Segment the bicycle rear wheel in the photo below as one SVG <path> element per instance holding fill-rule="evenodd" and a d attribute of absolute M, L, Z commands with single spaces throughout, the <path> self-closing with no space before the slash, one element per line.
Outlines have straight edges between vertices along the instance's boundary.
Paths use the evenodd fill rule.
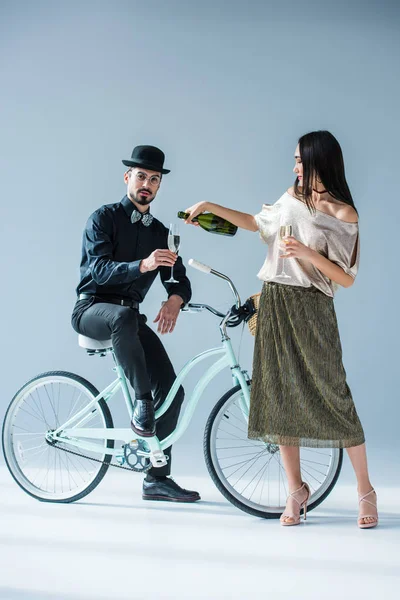
<path fill-rule="evenodd" d="M 28 382 L 16 393 L 7 410 L 3 425 L 2 436 L 3 451 L 8 469 L 19 486 L 30 495 L 42 501 L 61 503 L 68 503 L 81 499 L 94 489 L 101 481 L 108 469 L 112 456 L 106 453 L 106 448 L 114 448 L 114 440 L 100 440 L 99 448 L 104 448 L 104 453 L 84 452 L 85 457 L 63 451 L 68 450 L 80 454 L 80 449 L 63 442 L 49 443 L 46 439 L 46 433 L 57 428 L 93 400 L 100 393 L 93 385 L 83 378 L 75 374 L 61 371 L 52 371 L 37 376 Z M 113 422 L 109 409 L 104 400 L 100 399 L 93 409 L 90 421 L 86 422 L 84 427 L 105 428 L 113 428 Z M 94 458 L 103 462 L 96 462 Z"/>
<path fill-rule="evenodd" d="M 218 402 L 213 409 L 206 424 L 204 436 L 204 451 L 206 464 L 211 477 L 219 491 L 236 507 L 254 516 L 265 518 L 279 518 L 284 510 L 288 493 L 288 485 L 280 454 L 278 445 L 266 443 L 260 440 L 247 439 L 247 416 L 242 409 L 242 391 L 239 385 L 227 392 Z M 310 487 L 311 495 L 307 510 L 311 510 L 320 504 L 331 492 L 340 473 L 343 457 L 343 450 L 334 448 L 300 448 L 300 458 L 302 478 Z"/>

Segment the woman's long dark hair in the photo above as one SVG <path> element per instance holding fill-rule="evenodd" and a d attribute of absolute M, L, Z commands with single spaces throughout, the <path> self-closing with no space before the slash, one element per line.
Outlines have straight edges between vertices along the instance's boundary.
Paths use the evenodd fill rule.
<path fill-rule="evenodd" d="M 295 195 L 305 202 L 310 212 L 315 212 L 315 206 L 312 199 L 313 179 L 315 175 L 320 179 L 325 190 L 327 190 L 331 196 L 338 200 L 348 204 L 356 210 L 349 187 L 346 180 L 342 151 L 339 143 L 333 135 L 327 131 L 321 130 L 304 134 L 298 141 L 301 160 L 303 165 L 303 176 L 302 187 L 300 187 L 298 178 L 295 180 L 294 189 Z"/>

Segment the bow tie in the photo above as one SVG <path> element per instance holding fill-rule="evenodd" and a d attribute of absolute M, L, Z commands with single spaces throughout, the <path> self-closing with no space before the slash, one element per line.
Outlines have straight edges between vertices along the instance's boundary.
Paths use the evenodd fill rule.
<path fill-rule="evenodd" d="M 150 226 L 153 220 L 153 215 L 149 212 L 143 214 L 137 210 L 135 209 L 134 209 L 131 216 L 131 221 L 132 223 L 136 223 L 142 220 L 142 224 L 146 227 Z"/>

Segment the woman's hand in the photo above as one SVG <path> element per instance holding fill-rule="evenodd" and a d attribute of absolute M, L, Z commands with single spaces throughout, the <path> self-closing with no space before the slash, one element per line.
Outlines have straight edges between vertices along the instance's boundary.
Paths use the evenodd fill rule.
<path fill-rule="evenodd" d="M 309 260 L 311 260 L 314 250 L 306 246 L 300 242 L 292 236 L 287 236 L 282 240 L 282 244 L 280 244 L 281 249 L 286 253 L 279 256 L 282 258 L 299 258 Z"/>
<path fill-rule="evenodd" d="M 185 221 L 186 224 L 191 224 L 197 226 L 200 224 L 191 220 L 200 214 L 201 214 L 207 210 L 207 203 L 205 202 L 199 202 L 190 207 L 185 210 L 186 213 L 190 213 L 190 215 Z"/>

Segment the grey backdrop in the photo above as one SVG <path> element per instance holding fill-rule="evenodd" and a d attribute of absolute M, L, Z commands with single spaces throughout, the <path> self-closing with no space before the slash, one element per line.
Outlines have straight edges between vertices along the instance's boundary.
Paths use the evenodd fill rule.
<path fill-rule="evenodd" d="M 398 456 L 397 436 L 400 413 L 398 393 L 398 268 L 397 227 L 400 217 L 397 191 L 399 132 L 399 10 L 397 1 L 305 2 L 237 2 L 131 1 L 97 2 L 2 2 L 0 7 L 1 97 L 0 117 L 2 282 L 2 386 L 0 419 L 17 388 L 37 373 L 53 369 L 71 370 L 88 378 L 99 388 L 109 382 L 111 359 L 89 358 L 79 346 L 70 321 L 78 275 L 82 229 L 89 214 L 102 204 L 118 201 L 124 194 L 122 158 L 129 157 L 134 144 L 154 144 L 164 149 L 171 174 L 164 179 L 152 211 L 166 224 L 181 210 L 204 198 L 255 214 L 263 202 L 274 203 L 293 181 L 293 156 L 298 136 L 315 129 L 330 129 L 343 146 L 348 181 L 360 214 L 362 249 L 361 267 L 355 287 L 338 291 L 336 303 L 348 379 L 365 429 L 371 457 Z M 267 250 L 254 233 L 241 232 L 233 239 L 222 239 L 182 225 L 182 256 L 196 258 L 232 276 L 243 298 L 261 289 L 256 274 Z M 217 320 L 209 314 L 182 316 L 174 334 L 163 340 L 178 370 L 192 354 L 219 343 Z M 228 372 L 209 390 L 176 454 L 200 466 L 202 428 L 212 405 L 230 384 Z M 228 308 L 231 298 L 226 284 L 189 269 L 194 291 L 193 299 Z M 147 296 L 143 310 L 153 319 L 165 292 L 158 282 Z M 242 362 L 251 370 L 253 340 L 245 330 L 241 353 Z M 127 423 L 120 399 L 114 412 L 116 423 Z M 240 331 L 231 332 L 238 345 Z M 190 392 L 195 376 L 185 386 Z"/>

